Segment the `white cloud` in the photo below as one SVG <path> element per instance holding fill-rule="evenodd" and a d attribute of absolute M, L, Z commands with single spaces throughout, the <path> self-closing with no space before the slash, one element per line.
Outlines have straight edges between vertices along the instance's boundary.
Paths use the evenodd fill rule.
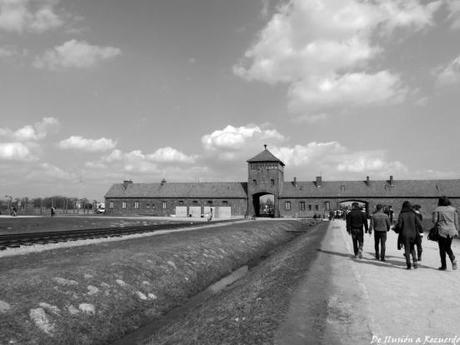
<path fill-rule="evenodd" d="M 195 159 L 191 156 L 188 156 L 181 152 L 173 148 L 169 147 L 165 147 L 157 150 L 152 154 L 148 155 L 149 159 L 155 162 L 161 163 L 170 162 L 193 163 Z"/>
<path fill-rule="evenodd" d="M 0 58 L 7 58 L 15 56 L 18 54 L 17 50 L 9 47 L 1 47 L 0 45 Z"/>
<path fill-rule="evenodd" d="M 383 178 L 393 175 L 401 176 L 407 173 L 407 169 L 401 162 L 388 160 L 386 150 L 379 150 L 353 151 L 336 141 L 324 142 L 312 142 L 305 144 L 288 145 L 282 144 L 287 140 L 278 140 L 269 145 L 268 149 L 289 167 L 286 173 L 296 176 L 307 178 L 306 174 L 318 174 L 325 171 L 330 179 L 361 178 L 367 175 Z M 262 151 L 262 140 L 252 134 L 260 132 L 249 126 L 240 128 L 229 126 L 221 130 L 215 131 L 211 134 L 202 137 L 202 141 L 205 151 L 201 159 L 207 163 L 215 173 L 225 177 L 229 170 L 234 171 L 236 164 L 240 164 L 249 158 Z M 244 174 L 245 167 L 241 165 L 240 173 Z M 276 131 L 278 139 L 285 138 Z M 233 149 L 236 145 L 237 149 Z"/>
<path fill-rule="evenodd" d="M 272 84 L 283 83 L 289 85 L 288 100 L 291 111 L 306 116 L 322 113 L 322 106 L 334 107 L 341 106 L 365 106 L 390 102 L 398 102 L 405 98 L 406 90 L 398 75 L 380 67 L 372 71 L 371 63 L 384 53 L 383 48 L 377 44 L 377 37 L 390 37 L 396 28 L 404 28 L 414 31 L 418 31 L 433 25 L 433 15 L 441 6 L 441 1 L 435 1 L 423 6 L 418 0 L 376 1 L 338 0 L 291 0 L 280 7 L 260 33 L 256 42 L 245 54 L 245 58 L 233 68 L 236 74 L 248 80 L 256 80 Z M 361 87 L 353 82 L 364 83 Z"/>
<path fill-rule="evenodd" d="M 289 168 L 288 173 L 298 176 L 304 176 L 306 171 L 313 174 L 326 173 L 328 177 L 332 179 L 361 178 L 368 175 L 380 178 L 384 178 L 390 175 L 407 176 L 408 170 L 406 166 L 398 161 L 391 161 L 387 159 L 386 151 L 382 150 L 352 151 L 338 142 L 333 141 L 331 142 L 312 142 L 305 145 L 274 147 L 271 149 L 272 153 L 283 161 Z"/>
<path fill-rule="evenodd" d="M 115 149 L 108 155 L 104 157 L 103 156 L 103 161 L 110 163 L 116 161 L 121 161 L 123 158 L 123 153 L 121 150 L 117 149 Z"/>
<path fill-rule="evenodd" d="M 30 161 L 36 159 L 32 154 L 29 148 L 23 143 L 12 142 L 10 143 L 0 143 L 0 160 L 21 161 Z"/>
<path fill-rule="evenodd" d="M 287 139 L 280 133 L 274 129 L 264 129 L 255 125 L 236 127 L 230 125 L 221 130 L 216 130 L 202 137 L 204 152 L 198 161 L 206 162 L 214 173 L 224 176 L 230 171 L 235 171 L 236 164 L 240 164 L 263 150 L 264 136 L 269 137 L 273 139 L 268 147 L 271 152 L 289 167 L 288 173 L 298 176 L 305 176 L 305 172 L 314 174 L 318 174 L 322 171 L 337 179 L 349 178 L 360 178 L 367 175 L 385 177 L 392 174 L 399 176 L 407 172 L 407 168 L 400 162 L 388 160 L 386 150 L 379 150 L 353 151 L 336 141 L 324 142 L 311 142 L 306 144 L 286 145 Z M 245 167 L 237 170 L 244 174 Z"/>
<path fill-rule="evenodd" d="M 46 52 L 41 56 L 36 58 L 33 64 L 35 68 L 44 69 L 57 70 L 71 68 L 78 68 L 82 69 L 86 68 L 90 68 L 103 61 L 106 60 L 112 59 L 121 54 L 121 50 L 118 48 L 107 46 L 108 47 L 103 47 L 95 45 L 91 45 L 84 41 L 70 40 L 59 46 L 54 47 L 53 49 Z"/>
<path fill-rule="evenodd" d="M 298 166 L 307 165 L 313 163 L 319 159 L 323 159 L 327 156 L 335 155 L 344 153 L 346 150 L 342 145 L 334 141 L 332 142 L 328 142 L 322 143 L 312 142 L 306 145 L 296 145 L 291 147 L 287 146 L 283 147 L 274 147 L 271 151 L 287 165 L 292 166 Z"/>
<path fill-rule="evenodd" d="M 392 74 L 387 71 L 381 71 L 375 74 L 352 73 L 339 76 L 335 75 L 321 80 L 315 80 L 309 79 L 302 82 L 292 84 L 289 94 L 290 98 L 289 109 L 294 112 L 313 111 L 313 112 L 328 108 L 349 105 L 355 106 L 387 104 L 389 102 L 396 103 L 404 99 L 407 93 L 407 88 L 403 86 L 398 76 Z"/>
<path fill-rule="evenodd" d="M 84 138 L 80 136 L 72 136 L 68 138 L 59 142 L 58 146 L 62 149 L 72 149 L 91 152 L 96 152 L 107 151 L 112 149 L 116 146 L 116 142 L 111 139 L 108 139 L 104 137 L 97 139 L 90 139 Z"/>
<path fill-rule="evenodd" d="M 260 127 L 255 125 L 251 125 L 236 127 L 229 125 L 222 130 L 217 130 L 209 134 L 203 136 L 201 140 L 206 150 L 226 149 L 227 150 L 237 150 L 251 142 L 259 142 L 264 140 L 275 141 L 281 141 L 285 139 L 279 132 L 273 129 L 263 129 Z"/>
<path fill-rule="evenodd" d="M 454 29 L 460 29 L 460 1 L 456 0 L 448 0 L 447 2 L 449 13 L 450 11 L 449 18 L 451 21 L 451 28 Z"/>
<path fill-rule="evenodd" d="M 33 125 L 27 125 L 15 131 L 8 128 L 0 128 L 0 137 L 3 136 L 19 141 L 35 141 L 43 139 L 51 132 L 57 131 L 60 125 L 58 119 L 51 117 L 46 117 Z"/>
<path fill-rule="evenodd" d="M 69 172 L 52 164 L 44 162 L 39 165 L 40 169 L 39 173 L 50 177 L 62 180 L 76 180 L 78 176 L 75 173 Z"/>
<path fill-rule="evenodd" d="M 94 168 L 99 169 L 104 167 L 108 167 L 114 170 L 129 172 L 133 174 L 154 173 L 161 173 L 163 170 L 180 169 L 176 166 L 183 164 L 191 165 L 195 163 L 197 157 L 192 155 L 187 155 L 180 151 L 171 147 L 164 147 L 158 149 L 152 153 L 145 153 L 140 150 L 135 150 L 128 152 L 124 152 L 118 149 L 116 149 L 111 152 L 97 161 L 86 162 L 85 165 L 90 168 Z"/>
<path fill-rule="evenodd" d="M 406 167 L 399 161 L 389 162 L 385 160 L 383 151 L 372 151 L 368 152 L 364 151 L 343 155 L 341 158 L 341 162 L 337 166 L 337 170 L 340 172 L 365 173 L 376 173 L 380 175 L 384 174 L 386 176 L 395 172 L 403 172 L 407 171 Z"/>
<path fill-rule="evenodd" d="M 438 67 L 434 72 L 437 77 L 437 81 L 439 85 L 448 85 L 458 83 L 460 82 L 460 55 L 450 62 L 445 66 Z"/>
<path fill-rule="evenodd" d="M 57 28 L 63 25 L 64 23 L 60 16 L 56 12 L 55 8 L 59 1 L 51 0 L 40 0 L 36 1 L 32 0 L 0 0 L 0 29 L 9 32 L 14 32 L 21 33 L 26 31 L 29 32 L 40 33 Z"/>

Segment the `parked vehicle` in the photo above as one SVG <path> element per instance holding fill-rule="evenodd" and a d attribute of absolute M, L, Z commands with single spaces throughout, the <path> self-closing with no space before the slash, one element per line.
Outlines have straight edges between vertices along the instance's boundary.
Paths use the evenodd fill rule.
<path fill-rule="evenodd" d="M 95 211 L 96 214 L 105 214 L 105 208 L 97 208 Z"/>

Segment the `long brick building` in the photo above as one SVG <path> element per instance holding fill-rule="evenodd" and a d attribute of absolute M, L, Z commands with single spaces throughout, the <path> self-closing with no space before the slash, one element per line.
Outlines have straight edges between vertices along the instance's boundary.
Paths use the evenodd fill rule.
<path fill-rule="evenodd" d="M 325 181 L 319 176 L 313 181 L 299 181 L 295 178 L 291 181 L 285 181 L 284 176 L 285 164 L 266 148 L 248 161 L 248 180 L 243 182 L 168 183 L 165 179 L 159 183 L 137 183 L 126 181 L 113 185 L 105 195 L 106 214 L 119 215 L 184 216 L 199 217 L 207 213 L 212 209 L 214 217 L 245 216 L 261 216 L 267 213 L 275 217 L 309 217 L 328 214 L 330 210 L 340 209 L 343 204 L 353 201 L 361 202 L 369 210 L 373 210 L 377 203 L 392 207 L 398 213 L 404 200 L 408 200 L 421 205 L 424 214 L 428 216 L 436 206 L 438 196 L 447 195 L 456 207 L 460 207 L 460 179 L 440 180 L 397 180 L 390 176 L 388 180 L 372 180 L 367 177 L 361 181 Z M 265 205 L 267 199 L 271 200 L 269 210 Z M 261 204 L 266 208 L 262 209 Z"/>

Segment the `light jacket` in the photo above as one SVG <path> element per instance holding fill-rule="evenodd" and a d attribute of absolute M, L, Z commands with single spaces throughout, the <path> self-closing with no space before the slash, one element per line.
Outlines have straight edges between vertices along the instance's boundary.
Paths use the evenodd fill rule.
<path fill-rule="evenodd" d="M 391 225 L 390 222 L 388 215 L 382 212 L 384 211 L 380 211 L 375 213 L 371 216 L 371 224 L 370 229 L 376 231 L 389 231 Z"/>
<path fill-rule="evenodd" d="M 433 223 L 438 225 L 439 235 L 445 238 L 448 236 L 453 237 L 458 234 L 459 224 L 458 215 L 457 211 L 454 207 L 450 206 L 438 206 L 433 213 L 433 217 L 432 219 Z"/>

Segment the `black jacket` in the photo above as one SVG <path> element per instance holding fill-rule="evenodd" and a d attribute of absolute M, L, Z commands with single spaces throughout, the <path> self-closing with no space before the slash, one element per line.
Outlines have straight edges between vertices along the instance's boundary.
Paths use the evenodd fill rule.
<path fill-rule="evenodd" d="M 347 215 L 346 220 L 347 230 L 349 233 L 353 229 L 358 229 L 362 230 L 363 226 L 367 233 L 368 229 L 368 225 L 367 218 L 365 213 L 358 209 L 352 209 Z"/>

